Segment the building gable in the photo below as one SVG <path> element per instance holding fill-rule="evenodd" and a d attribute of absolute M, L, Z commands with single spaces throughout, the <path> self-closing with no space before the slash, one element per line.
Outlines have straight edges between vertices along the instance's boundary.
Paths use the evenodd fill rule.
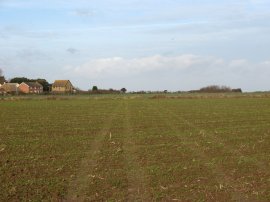
<path fill-rule="evenodd" d="M 71 92 L 73 91 L 73 87 L 72 83 L 68 80 L 57 80 L 53 83 L 52 87 L 52 91 L 55 92 Z"/>

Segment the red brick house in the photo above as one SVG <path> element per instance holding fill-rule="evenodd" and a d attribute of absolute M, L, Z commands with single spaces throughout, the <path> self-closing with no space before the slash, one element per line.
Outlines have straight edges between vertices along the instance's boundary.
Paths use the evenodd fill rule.
<path fill-rule="evenodd" d="M 20 92 L 27 94 L 38 94 L 43 93 L 43 86 L 37 82 L 24 82 L 20 84 L 19 87 Z"/>

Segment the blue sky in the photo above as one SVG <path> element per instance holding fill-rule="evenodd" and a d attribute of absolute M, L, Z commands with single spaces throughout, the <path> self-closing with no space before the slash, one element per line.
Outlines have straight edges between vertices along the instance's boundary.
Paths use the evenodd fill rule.
<path fill-rule="evenodd" d="M 268 77 L 270 73 L 270 1 L 264 0 L 222 0 L 218 1 L 208 0 L 161 0 L 120 0 L 23 0 L 0 0 L 0 66 L 7 78 L 22 76 L 33 78 L 42 77 L 51 82 L 56 79 L 70 79 L 74 85 L 83 89 L 88 89 L 97 84 L 100 88 L 118 88 L 125 87 L 129 90 L 186 90 L 195 89 L 212 84 L 225 85 L 233 87 L 240 87 L 246 91 L 270 90 L 270 81 Z"/>

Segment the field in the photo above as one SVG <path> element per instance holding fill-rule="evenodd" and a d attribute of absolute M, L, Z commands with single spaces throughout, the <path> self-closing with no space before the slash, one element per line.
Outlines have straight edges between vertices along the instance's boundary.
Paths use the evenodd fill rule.
<path fill-rule="evenodd" d="M 148 97 L 117 96 L 112 98 L 108 97 L 95 98 L 91 97 L 84 97 L 80 99 L 46 99 L 4 100 L 0 101 L 0 201 L 152 201 L 270 201 L 270 97 L 233 97 L 221 98 L 217 97 L 203 98 L 168 98 L 162 96 Z"/>

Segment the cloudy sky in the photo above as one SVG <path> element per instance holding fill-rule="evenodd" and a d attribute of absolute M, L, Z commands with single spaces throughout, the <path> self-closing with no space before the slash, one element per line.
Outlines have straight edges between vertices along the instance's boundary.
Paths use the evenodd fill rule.
<path fill-rule="evenodd" d="M 270 0 L 130 0 L 0 0 L 0 67 L 8 79 L 17 76 L 24 76 L 30 78 L 44 77 L 50 82 L 56 79 L 70 79 L 74 85 L 86 90 L 95 85 L 101 88 L 118 88 L 125 87 L 129 90 L 190 90 L 213 84 L 224 85 L 236 88 L 241 87 L 244 91 L 270 90 Z"/>

